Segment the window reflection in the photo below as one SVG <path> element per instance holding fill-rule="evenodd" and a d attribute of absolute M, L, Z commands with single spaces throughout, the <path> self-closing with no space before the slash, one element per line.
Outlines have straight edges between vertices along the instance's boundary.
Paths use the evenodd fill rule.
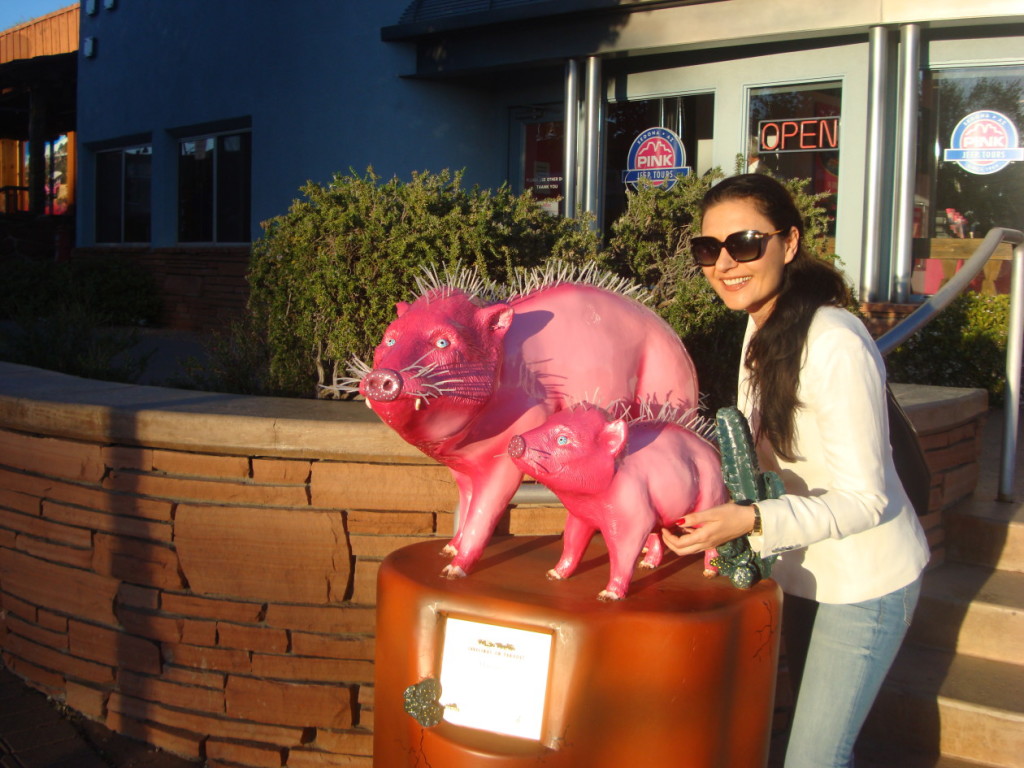
<path fill-rule="evenodd" d="M 842 89 L 840 83 L 813 83 L 751 89 L 749 107 L 748 146 L 746 159 L 748 172 L 767 172 L 779 178 L 810 178 L 809 192 L 824 195 L 819 204 L 827 210 L 827 234 L 834 237 L 839 173 L 839 139 Z"/>
<path fill-rule="evenodd" d="M 922 77 L 914 213 L 914 272 L 912 285 L 915 293 L 934 294 L 974 252 L 977 238 L 983 237 L 992 227 L 1024 228 L 1024 161 L 993 162 L 986 157 L 1020 156 L 1020 132 L 1024 125 L 1024 67 L 960 68 L 927 72 Z M 1010 247 L 1004 244 L 973 286 L 977 290 L 1002 293 L 1008 290 L 1010 267 Z M 1008 133 L 1016 133 L 1018 147 L 1006 147 Z M 964 150 L 1001 147 L 1012 151 L 972 152 Z M 970 157 L 981 158 L 981 162 L 971 162 Z"/>
<path fill-rule="evenodd" d="M 180 242 L 248 242 L 250 237 L 251 173 L 251 133 L 239 133 L 189 139 L 180 142 L 178 170 L 178 238 Z"/>
<path fill-rule="evenodd" d="M 152 146 L 147 145 L 99 152 L 96 156 L 96 241 L 102 243 L 145 243 L 151 240 L 151 192 Z"/>
<path fill-rule="evenodd" d="M 604 220 L 607 228 L 626 210 L 626 187 L 623 177 L 632 143 L 643 131 L 653 127 L 668 128 L 678 135 L 686 152 L 687 164 L 695 174 L 710 170 L 713 136 L 714 94 L 698 94 L 609 104 L 606 119 L 607 150 L 606 157 Z"/>

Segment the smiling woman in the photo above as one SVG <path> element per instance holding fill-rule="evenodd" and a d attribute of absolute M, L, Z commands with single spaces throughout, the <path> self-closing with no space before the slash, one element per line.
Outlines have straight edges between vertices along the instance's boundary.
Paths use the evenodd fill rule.
<path fill-rule="evenodd" d="M 783 631 L 797 697 L 785 767 L 849 767 L 854 743 L 910 623 L 920 590 L 920 574 L 928 558 L 928 544 L 893 463 L 886 412 L 885 368 L 877 348 L 860 320 L 843 309 L 849 298 L 844 278 L 830 263 L 813 258 L 803 247 L 804 224 L 789 191 L 772 177 L 746 173 L 723 180 L 703 197 L 702 236 L 694 239 L 694 256 L 712 287 L 728 307 L 748 314 L 738 386 L 738 406 L 752 426 L 760 465 L 783 479 L 785 494 L 750 506 L 730 503 L 688 515 L 682 535 L 663 534 L 666 544 L 679 555 L 691 555 L 746 534 L 760 557 L 779 555 L 772 575 L 785 592 Z"/>

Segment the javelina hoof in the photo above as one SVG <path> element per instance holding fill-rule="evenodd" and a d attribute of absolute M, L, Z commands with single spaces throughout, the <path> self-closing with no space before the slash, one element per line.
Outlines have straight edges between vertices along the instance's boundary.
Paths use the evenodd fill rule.
<path fill-rule="evenodd" d="M 563 580 L 563 578 L 555 569 L 551 569 L 546 572 L 546 579 L 554 581 Z"/>
<path fill-rule="evenodd" d="M 451 580 L 458 579 L 466 577 L 466 572 L 461 567 L 450 564 L 443 569 L 440 577 Z"/>
<path fill-rule="evenodd" d="M 453 557 L 458 554 L 457 548 L 450 543 L 447 543 L 442 549 L 439 554 L 440 556 L 447 557 Z"/>
<path fill-rule="evenodd" d="M 624 596 L 608 590 L 602 590 L 598 595 L 598 600 L 604 602 L 609 602 L 621 600 Z"/>

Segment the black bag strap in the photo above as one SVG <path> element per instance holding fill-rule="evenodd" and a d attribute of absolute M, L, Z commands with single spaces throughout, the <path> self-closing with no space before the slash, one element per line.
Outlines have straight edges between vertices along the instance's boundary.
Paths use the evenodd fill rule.
<path fill-rule="evenodd" d="M 918 516 L 928 515 L 931 487 L 931 472 L 924 455 L 914 426 L 887 384 L 886 394 L 891 446 L 896 469 L 902 484 Z"/>

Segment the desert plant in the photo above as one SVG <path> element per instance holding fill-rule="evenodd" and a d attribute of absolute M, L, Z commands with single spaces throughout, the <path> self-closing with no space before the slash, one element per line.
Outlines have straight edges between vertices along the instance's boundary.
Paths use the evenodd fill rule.
<path fill-rule="evenodd" d="M 250 275 L 250 312 L 256 327 L 265 334 L 269 348 L 267 386 L 270 392 L 311 396 L 319 385 L 331 383 L 353 356 L 368 357 L 392 318 L 396 301 L 411 299 L 421 267 L 429 264 L 442 268 L 463 264 L 475 266 L 483 277 L 501 282 L 517 267 L 537 266 L 553 256 L 576 262 L 595 256 L 598 242 L 585 220 L 553 217 L 543 212 L 529 192 L 516 196 L 506 185 L 494 191 L 462 188 L 462 173 L 417 173 L 407 183 L 394 178 L 384 182 L 370 168 L 365 175 L 336 175 L 329 184 L 308 183 L 288 212 L 265 223 L 263 236 L 254 244 Z"/>

